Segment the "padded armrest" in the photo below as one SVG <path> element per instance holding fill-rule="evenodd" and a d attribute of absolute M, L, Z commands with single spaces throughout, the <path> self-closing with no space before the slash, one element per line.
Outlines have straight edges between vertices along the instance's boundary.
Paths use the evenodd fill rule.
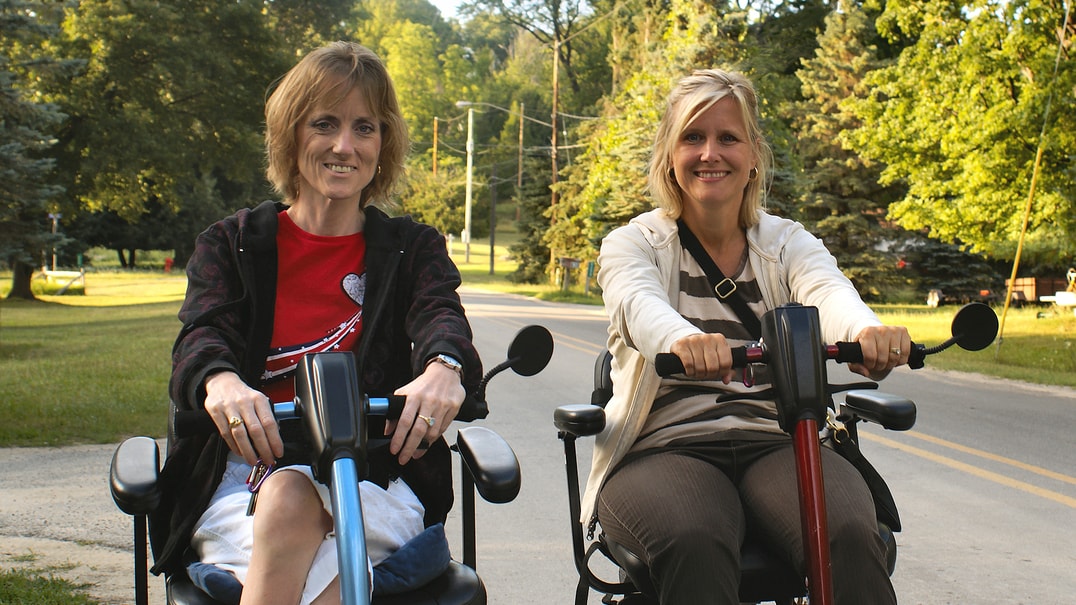
<path fill-rule="evenodd" d="M 596 435 L 604 429 L 606 420 L 604 409 L 595 405 L 583 404 L 574 404 L 557 407 L 554 413 L 554 426 L 559 430 L 577 437 Z"/>
<path fill-rule="evenodd" d="M 887 429 L 901 431 L 910 429 L 914 426 L 916 419 L 916 407 L 913 401 L 906 398 L 874 390 L 854 390 L 846 393 L 843 410 L 860 419 L 876 423 Z"/>
<path fill-rule="evenodd" d="M 130 515 L 144 515 L 156 509 L 160 500 L 160 491 L 158 487 L 159 465 L 159 451 L 155 440 L 148 437 L 132 437 L 120 444 L 114 454 L 110 467 L 110 489 L 114 502 L 124 512 Z"/>
<path fill-rule="evenodd" d="M 521 484 L 521 472 L 518 460 L 514 452 L 505 440 L 487 427 L 469 426 L 459 429 L 456 444 L 462 460 L 473 477 L 479 494 L 487 501 L 493 503 L 510 503 L 518 495 Z"/>

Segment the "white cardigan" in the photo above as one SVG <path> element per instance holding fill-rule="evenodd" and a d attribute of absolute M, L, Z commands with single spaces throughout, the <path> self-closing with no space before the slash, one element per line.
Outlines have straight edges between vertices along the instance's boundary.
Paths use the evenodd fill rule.
<path fill-rule="evenodd" d="M 682 317 L 675 307 L 679 291 L 679 261 L 682 250 L 675 221 L 659 208 L 641 215 L 609 234 L 602 242 L 597 277 L 610 321 L 608 347 L 612 354 L 613 395 L 606 407 L 606 427 L 596 440 L 591 471 L 582 502 L 581 522 L 589 523 L 595 512 L 597 495 L 609 471 L 623 458 L 638 437 L 661 382 L 652 363 L 658 353 L 669 352 L 673 343 L 700 330 Z M 865 327 L 881 325 L 880 320 L 862 301 L 851 282 L 840 272 L 835 260 L 820 241 L 798 223 L 759 211 L 759 222 L 747 231 L 750 260 L 767 310 L 792 302 L 818 307 L 825 342 L 850 341 Z"/>

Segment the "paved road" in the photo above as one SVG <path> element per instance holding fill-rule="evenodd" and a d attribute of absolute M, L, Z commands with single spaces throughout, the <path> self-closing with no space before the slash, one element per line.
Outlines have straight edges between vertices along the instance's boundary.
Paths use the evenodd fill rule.
<path fill-rule="evenodd" d="M 1044 388 L 929 370 L 896 372 L 883 385 L 886 390 L 910 396 L 919 403 L 919 423 L 910 433 L 887 433 L 873 428 L 864 434 L 864 450 L 889 482 L 899 505 L 906 530 L 898 535 L 900 554 L 894 579 L 902 603 L 1038 604 L 1067 602 L 1076 591 L 1076 449 L 1072 432 L 1076 422 L 1076 390 Z M 469 291 L 464 296 L 483 358 L 489 367 L 500 361 L 514 332 L 531 322 L 545 325 L 554 333 L 556 348 L 550 367 L 536 377 L 524 378 L 508 373 L 493 381 L 488 392 L 492 415 L 483 424 L 497 430 L 513 445 L 523 469 L 523 489 L 515 502 L 503 505 L 479 504 L 479 570 L 495 605 L 572 603 L 576 575 L 571 560 L 563 455 L 550 420 L 557 405 L 588 402 L 593 359 L 605 341 L 605 320 L 600 309 Z M 73 448 L 0 450 L 0 566 L 72 563 L 66 573 L 92 585 L 91 591 L 109 603 L 130 602 L 129 520 L 113 506 L 106 492 L 107 466 L 114 446 L 80 446 Z M 450 518 L 449 535 L 459 553 L 458 522 Z M 580 452 L 584 468 L 590 463 L 586 445 Z"/>

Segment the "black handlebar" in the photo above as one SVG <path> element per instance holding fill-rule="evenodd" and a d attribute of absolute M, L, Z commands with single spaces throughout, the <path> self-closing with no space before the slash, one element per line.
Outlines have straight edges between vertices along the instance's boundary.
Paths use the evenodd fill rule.
<path fill-rule="evenodd" d="M 177 438 L 183 438 L 209 434 L 217 432 L 217 427 L 209 413 L 203 409 L 198 410 L 178 410 L 174 413 L 173 422 L 173 430 Z M 393 395 L 383 398 L 367 398 L 367 415 L 382 416 L 388 419 L 395 419 L 399 418 L 406 402 L 406 396 Z M 272 403 L 274 415 L 278 420 L 295 418 L 299 415 L 295 410 L 296 406 L 290 402 Z"/>
<path fill-rule="evenodd" d="M 861 345 L 857 342 L 840 342 L 825 346 L 825 357 L 840 363 L 862 363 L 863 359 Z M 768 354 L 763 346 L 741 346 L 731 348 L 733 368 L 743 368 L 752 363 L 768 363 Z M 672 353 L 659 353 L 655 360 L 655 369 L 660 376 L 665 377 L 683 373 L 685 369 L 682 362 L 678 356 Z M 928 353 L 925 347 L 913 342 L 909 357 L 908 364 L 911 369 L 919 369 L 923 367 L 925 357 Z"/>

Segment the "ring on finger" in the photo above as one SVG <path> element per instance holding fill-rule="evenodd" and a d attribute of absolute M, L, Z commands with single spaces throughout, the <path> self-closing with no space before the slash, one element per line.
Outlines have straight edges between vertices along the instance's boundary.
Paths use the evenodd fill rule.
<path fill-rule="evenodd" d="M 897 356 L 901 356 L 901 349 L 896 347 L 894 347 L 890 349 L 891 353 Z"/>
<path fill-rule="evenodd" d="M 228 422 L 229 427 L 233 429 L 239 427 L 243 425 L 243 421 L 241 417 L 237 416 L 232 416 Z"/>
<path fill-rule="evenodd" d="M 426 416 L 419 414 L 416 416 L 421 420 L 431 429 L 436 423 L 436 418 L 430 416 Z"/>

